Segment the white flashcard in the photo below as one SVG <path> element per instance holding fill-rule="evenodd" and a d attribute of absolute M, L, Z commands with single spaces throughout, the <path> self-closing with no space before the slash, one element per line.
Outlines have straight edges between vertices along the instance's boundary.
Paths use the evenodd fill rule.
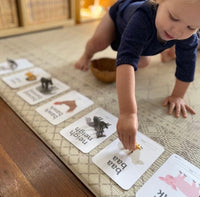
<path fill-rule="evenodd" d="M 163 152 L 164 148 L 160 145 L 146 136 L 139 132 L 137 132 L 137 138 L 136 136 L 137 143 L 143 146 L 141 150 L 137 149 L 132 152 L 124 149 L 122 144 L 118 138 L 92 158 L 92 161 L 123 189 L 126 190 L 130 189 L 133 185 Z"/>
<path fill-rule="evenodd" d="M 174 154 L 157 170 L 157 171 L 143 186 L 137 193 L 136 196 L 138 197 L 142 197 L 146 196 L 151 197 L 199 197 L 200 195 L 200 169 L 196 167 L 178 155 Z"/>
<path fill-rule="evenodd" d="M 116 131 L 117 118 L 108 112 L 101 108 L 97 108 L 88 114 L 84 116 L 78 120 L 67 127 L 61 130 L 60 133 L 63 136 L 80 150 L 84 153 L 88 153 Z"/>
<path fill-rule="evenodd" d="M 25 86 L 39 81 L 42 77 L 49 78 L 50 78 L 50 74 L 43 70 L 44 69 L 38 68 L 34 68 L 22 72 L 11 75 L 10 76 L 2 77 L 2 80 L 8 85 L 12 88 L 17 88 Z"/>
<path fill-rule="evenodd" d="M 85 109 L 93 104 L 93 101 L 86 97 L 76 91 L 72 91 L 60 97 L 37 108 L 36 111 L 51 123 L 51 124 L 56 125 L 57 125 L 67 119 L 79 112 Z"/>
<path fill-rule="evenodd" d="M 11 72 L 13 72 L 25 69 L 31 67 L 35 66 L 26 59 L 18 59 L 16 60 L 10 60 L 11 63 L 9 63 L 9 61 L 1 63 L 0 64 L 0 75 L 7 74 Z"/>
<path fill-rule="evenodd" d="M 41 83 L 27 88 L 17 92 L 18 95 L 28 103 L 31 105 L 35 105 L 36 104 L 52 97 L 61 93 L 70 88 L 69 86 L 65 84 L 54 78 L 50 79 L 43 78 L 45 79 L 43 81 L 41 78 Z"/>

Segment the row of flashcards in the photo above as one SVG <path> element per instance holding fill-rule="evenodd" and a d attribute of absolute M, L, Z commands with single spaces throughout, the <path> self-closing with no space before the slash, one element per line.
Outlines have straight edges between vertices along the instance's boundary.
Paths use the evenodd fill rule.
<path fill-rule="evenodd" d="M 142 145 L 142 150 L 138 149 L 132 152 L 124 149 L 119 139 L 114 140 L 113 142 L 103 149 L 92 158 L 93 163 L 97 166 L 124 190 L 129 190 L 145 172 L 160 156 L 164 152 L 164 148 L 159 144 L 138 131 L 136 139 L 138 143 Z M 190 163 L 174 153 L 141 188 L 137 193 L 135 197 L 142 197 L 146 196 L 153 197 L 199 197 L 200 185 L 200 169 L 194 166 Z M 84 153 L 88 153 L 95 148 L 116 131 L 117 119 L 114 115 L 101 108 L 97 108 L 92 111 L 60 131 L 61 135 L 81 151 Z M 37 112 L 53 125 L 57 125 L 92 105 L 93 101 L 76 91 L 73 90 L 35 109 Z M 31 105 L 34 105 L 70 89 L 71 88 L 67 85 L 54 78 L 52 78 L 53 84 L 50 88 L 45 90 L 42 88 L 42 84 L 36 84 L 17 92 L 19 96 Z M 40 81 L 42 77 L 50 77 L 51 75 L 40 68 L 32 68 L 27 71 L 25 71 L 1 78 L 3 81 L 12 88 L 18 88 Z M 20 66 L 16 70 L 32 67 L 33 65 L 25 59 L 15 60 Z M 6 69 L 6 64 L 0 64 L 0 74 L 10 73 Z"/>

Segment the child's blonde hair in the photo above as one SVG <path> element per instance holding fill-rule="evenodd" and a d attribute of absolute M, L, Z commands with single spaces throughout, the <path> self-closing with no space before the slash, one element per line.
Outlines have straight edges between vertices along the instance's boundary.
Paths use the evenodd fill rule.
<path fill-rule="evenodd" d="M 154 4 L 158 4 L 159 3 L 155 0 L 149 0 L 150 2 Z"/>

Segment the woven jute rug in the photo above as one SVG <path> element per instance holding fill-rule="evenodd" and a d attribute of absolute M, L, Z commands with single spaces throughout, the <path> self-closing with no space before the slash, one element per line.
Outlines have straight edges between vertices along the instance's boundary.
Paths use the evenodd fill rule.
<path fill-rule="evenodd" d="M 86 41 L 92 33 L 97 23 L 91 23 L 83 25 L 48 31 L 3 39 L 0 40 L 0 62 L 5 62 L 6 58 L 9 57 L 14 59 L 25 58 L 36 66 L 42 68 L 56 78 L 70 86 L 71 90 L 75 90 L 88 97 L 94 101 L 94 105 L 79 113 L 56 126 L 52 125 L 35 111 L 37 107 L 66 93 L 65 92 L 57 96 L 32 106 L 27 103 L 18 96 L 17 92 L 25 88 L 11 89 L 0 79 L 0 95 L 17 114 L 44 142 L 79 178 L 96 196 L 114 196 L 118 197 L 125 196 L 136 196 L 136 192 L 174 152 L 184 158 L 199 168 L 200 168 L 200 78 L 200 53 L 198 52 L 197 66 L 196 71 L 195 80 L 190 86 L 185 98 L 186 102 L 195 109 L 197 115 L 188 115 L 187 119 L 169 116 L 166 108 L 162 107 L 162 100 L 171 93 L 175 79 L 174 75 L 175 69 L 175 62 L 171 62 L 166 64 L 161 64 L 159 56 L 153 57 L 150 67 L 139 69 L 136 73 L 136 94 L 138 105 L 139 127 L 139 131 L 163 146 L 165 151 L 127 192 L 122 189 L 106 175 L 93 163 L 91 158 L 117 138 L 116 132 L 89 153 L 85 154 L 80 151 L 73 145 L 60 135 L 60 130 L 74 122 L 97 107 L 102 107 L 113 115 L 118 116 L 118 104 L 115 83 L 109 84 L 105 84 L 100 82 L 94 78 L 90 71 L 84 72 L 74 69 L 73 64 L 78 59 L 82 52 Z M 116 54 L 111 51 L 111 48 L 95 56 L 95 58 L 102 57 L 115 57 Z"/>

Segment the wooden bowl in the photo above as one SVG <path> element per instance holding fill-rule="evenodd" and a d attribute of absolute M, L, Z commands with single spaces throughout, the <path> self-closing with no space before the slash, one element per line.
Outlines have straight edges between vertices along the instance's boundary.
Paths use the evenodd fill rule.
<path fill-rule="evenodd" d="M 91 71 L 96 78 L 101 81 L 105 83 L 110 83 L 115 82 L 116 78 L 116 70 L 115 59 L 107 58 L 99 58 L 101 59 L 92 60 L 91 63 L 90 67 Z"/>

